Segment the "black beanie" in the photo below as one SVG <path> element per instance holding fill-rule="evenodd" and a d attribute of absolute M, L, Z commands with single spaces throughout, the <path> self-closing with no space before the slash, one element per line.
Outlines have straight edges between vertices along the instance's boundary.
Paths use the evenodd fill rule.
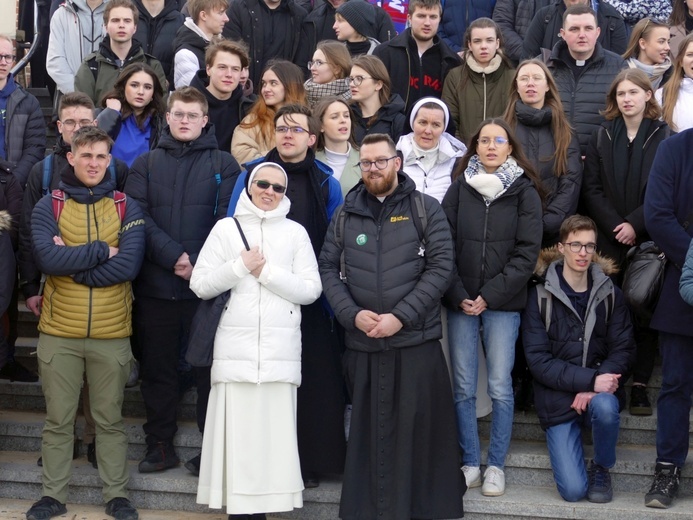
<path fill-rule="evenodd" d="M 354 29 L 358 33 L 366 37 L 375 37 L 375 8 L 365 0 L 349 0 L 336 9 L 336 13 L 342 16 Z"/>

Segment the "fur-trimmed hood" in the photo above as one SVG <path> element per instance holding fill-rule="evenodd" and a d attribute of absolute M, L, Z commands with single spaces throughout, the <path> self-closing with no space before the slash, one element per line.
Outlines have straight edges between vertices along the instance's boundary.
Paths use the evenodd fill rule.
<path fill-rule="evenodd" d="M 12 227 L 12 218 L 8 211 L 4 210 L 0 210 L 0 233 L 10 231 Z"/>
<path fill-rule="evenodd" d="M 559 252 L 557 245 L 548 248 L 542 249 L 540 253 L 535 267 L 534 274 L 535 276 L 543 279 L 550 264 L 555 261 L 563 259 L 563 255 Z M 619 268 L 615 261 L 608 257 L 599 255 L 600 254 L 596 252 L 592 261 L 600 266 L 605 275 L 610 276 L 619 273 Z"/>

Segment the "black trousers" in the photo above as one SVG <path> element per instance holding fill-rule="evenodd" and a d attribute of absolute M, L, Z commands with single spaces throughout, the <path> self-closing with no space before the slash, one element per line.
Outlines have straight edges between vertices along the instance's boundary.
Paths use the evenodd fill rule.
<path fill-rule="evenodd" d="M 190 324 L 199 303 L 199 299 L 175 301 L 138 297 L 135 309 L 135 324 L 141 351 L 141 391 L 145 404 L 147 420 L 143 427 L 147 444 L 151 446 L 159 442 L 171 443 L 177 430 L 177 407 L 180 397 L 178 368 L 180 355 L 188 340 Z M 209 369 L 196 369 L 195 373 L 198 385 L 197 420 L 199 429 L 203 432 L 209 391 Z"/>

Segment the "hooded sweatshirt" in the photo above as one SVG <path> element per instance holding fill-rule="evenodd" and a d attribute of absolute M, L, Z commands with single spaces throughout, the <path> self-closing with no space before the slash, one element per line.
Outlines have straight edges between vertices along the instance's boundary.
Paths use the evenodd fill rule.
<path fill-rule="evenodd" d="M 55 82 L 59 90 L 64 93 L 74 92 L 74 77 L 84 59 L 90 54 L 97 51 L 105 33 L 103 26 L 103 13 L 105 9 L 105 1 L 92 11 L 84 0 L 65 0 L 54 14 L 50 22 L 50 33 L 46 61 L 46 68 L 48 73 Z"/>

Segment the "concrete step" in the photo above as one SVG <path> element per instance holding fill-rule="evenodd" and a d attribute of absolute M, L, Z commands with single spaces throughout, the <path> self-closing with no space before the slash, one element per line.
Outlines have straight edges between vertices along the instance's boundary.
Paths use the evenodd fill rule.
<path fill-rule="evenodd" d="M 36 460 L 40 454 L 41 446 L 41 437 L 44 423 L 45 415 L 39 412 L 13 411 L 0 411 L 0 451 L 13 451 L 33 453 Z M 181 421 L 174 442 L 176 452 L 183 463 L 199 454 L 201 449 L 202 437 L 195 422 L 187 421 Z M 142 427 L 145 419 L 137 418 L 124 418 L 125 425 L 128 438 L 128 459 L 132 461 L 138 461 L 142 459 L 146 452 L 145 436 Z M 81 440 L 84 428 L 84 417 L 79 417 L 77 421 L 77 436 Z M 80 442 L 79 450 L 82 461 L 86 456 L 86 445 Z"/>
<path fill-rule="evenodd" d="M 620 520 L 691 519 L 693 508 L 693 495 L 683 492 L 669 510 L 657 510 L 643 507 L 644 492 L 625 493 L 616 491 L 613 502 L 606 504 L 592 504 L 588 502 L 568 503 L 561 499 L 553 486 L 509 483 L 505 495 L 493 498 L 481 496 L 480 488 L 469 490 L 465 497 L 465 520 L 485 519 L 567 519 L 590 520 L 597 518 Z M 138 508 L 200 513 L 209 510 L 195 502 L 197 479 L 187 474 L 180 467 L 163 473 L 142 475 L 136 471 L 136 465 L 131 463 L 130 498 Z M 3 468 L 0 498 L 40 497 L 41 472 L 33 458 L 22 452 L 0 452 L 0 463 Z M 288 513 L 274 513 L 273 517 L 284 519 L 303 520 L 333 520 L 337 518 L 341 484 L 338 479 L 322 481 L 320 487 L 304 491 L 304 508 Z M 72 514 L 80 511 L 80 504 L 102 505 L 98 472 L 84 461 L 75 461 L 68 502 L 69 518 L 78 518 Z M 216 511 L 216 516 L 208 516 L 209 520 L 223 520 L 222 512 Z M 180 517 L 174 516 L 165 518 L 184 518 L 192 520 L 194 515 Z M 142 520 L 155 520 L 144 514 Z"/>
<path fill-rule="evenodd" d="M 6 380 L 0 380 L 0 409 L 5 410 L 36 411 L 45 412 L 45 401 L 42 391 L 40 381 L 36 383 L 26 383 L 10 382 Z M 125 389 L 123 415 L 129 417 L 145 417 L 145 409 L 139 386 Z M 196 400 L 196 390 L 192 389 L 185 393 L 180 400 L 178 407 L 178 420 L 195 420 L 196 414 L 195 406 Z"/>

